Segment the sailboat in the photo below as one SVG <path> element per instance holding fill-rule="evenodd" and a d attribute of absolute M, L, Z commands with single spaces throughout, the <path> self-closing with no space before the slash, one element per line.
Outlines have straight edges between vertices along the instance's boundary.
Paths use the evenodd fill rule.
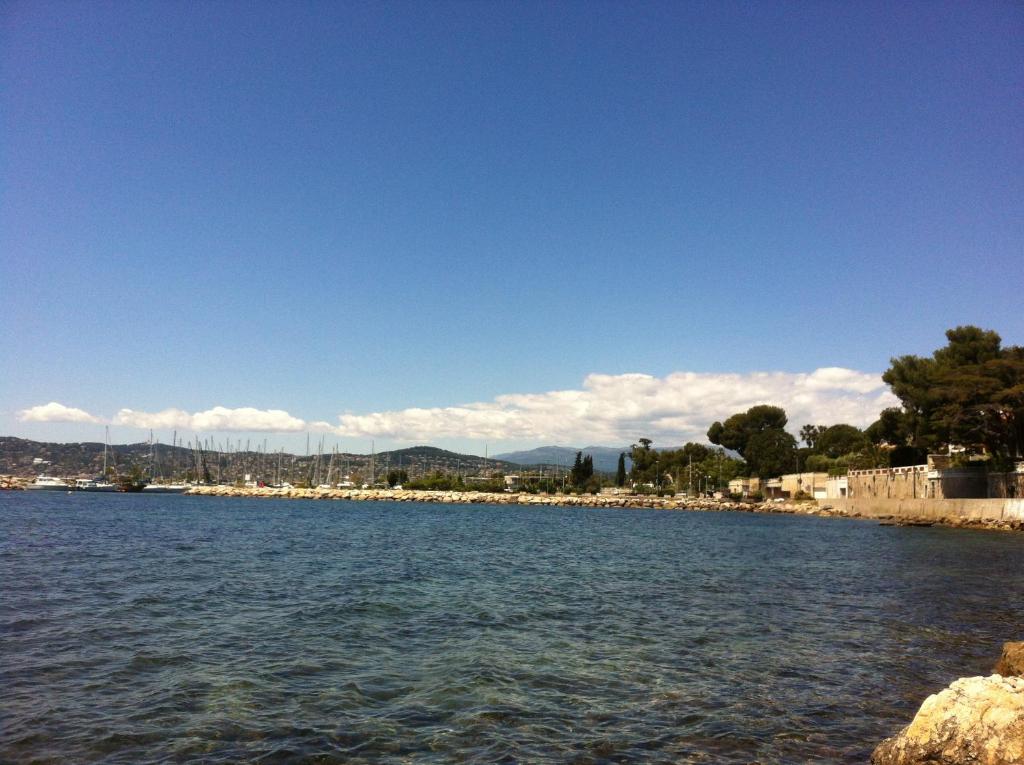
<path fill-rule="evenodd" d="M 142 489 L 142 493 L 147 494 L 158 494 L 183 493 L 189 487 L 182 483 L 156 483 L 156 465 L 158 462 L 158 454 L 159 442 L 153 442 L 152 430 L 150 434 L 151 456 L 151 462 L 150 473 L 155 482 L 145 485 Z"/>
<path fill-rule="evenodd" d="M 118 486 L 112 483 L 107 480 L 107 455 L 109 440 L 109 427 L 105 427 L 105 436 L 103 458 L 103 472 L 100 477 L 91 479 L 77 479 L 71 488 L 76 491 L 99 492 L 113 492 L 118 490 Z"/>

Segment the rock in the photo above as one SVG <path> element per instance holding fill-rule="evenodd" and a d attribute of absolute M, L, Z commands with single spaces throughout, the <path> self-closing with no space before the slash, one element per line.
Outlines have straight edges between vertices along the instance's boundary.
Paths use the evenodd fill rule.
<path fill-rule="evenodd" d="M 994 673 L 1005 676 L 1024 676 L 1024 641 L 1016 642 L 1005 642 L 1003 646 L 1001 657 L 993 669 Z"/>
<path fill-rule="evenodd" d="M 926 699 L 911 724 L 895 736 L 884 741 L 875 749 L 870 759 L 871 765 L 1024 765 L 1024 678 L 994 676 L 962 678 L 952 683 L 947 689 Z"/>

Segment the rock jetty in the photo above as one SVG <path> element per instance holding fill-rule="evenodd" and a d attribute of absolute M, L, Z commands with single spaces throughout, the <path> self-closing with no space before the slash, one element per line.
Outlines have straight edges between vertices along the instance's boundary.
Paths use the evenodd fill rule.
<path fill-rule="evenodd" d="M 602 494 L 592 495 L 507 493 L 468 491 L 436 491 L 397 489 L 346 489 L 247 487 L 218 485 L 193 487 L 186 493 L 205 496 L 367 501 L 418 502 L 430 503 L 557 506 L 564 507 L 723 511 L 775 514 L 792 514 L 831 517 L 864 518 L 859 512 L 851 512 L 824 502 L 811 501 L 784 501 L 746 502 L 726 499 L 667 497 L 629 494 Z M 887 525 L 906 526 L 927 526 L 938 525 L 999 530 L 1024 530 L 1024 522 L 1015 520 L 970 519 L 957 517 L 933 519 L 891 516 L 871 516 Z"/>
<path fill-rule="evenodd" d="M 926 699 L 912 722 L 896 735 L 883 741 L 874 751 L 870 760 L 871 765 L 1024 765 L 1024 676 L 1024 642 L 1006 642 L 992 676 L 962 678 L 954 682 L 946 689 Z"/>
<path fill-rule="evenodd" d="M 437 491 L 394 489 L 343 489 L 210 486 L 197 486 L 188 490 L 188 494 L 205 496 L 366 501 L 416 502 L 455 504 L 534 505 L 601 508 L 640 508 L 674 510 L 710 510 L 809 514 L 814 515 L 832 515 L 832 508 L 811 503 L 754 503 L 704 498 L 687 499 L 683 498 L 625 494 L 576 495 L 572 494 L 542 494 L 466 491 Z"/>
<path fill-rule="evenodd" d="M 0 475 L 0 490 L 22 490 L 31 479 L 20 476 L 8 475 Z"/>

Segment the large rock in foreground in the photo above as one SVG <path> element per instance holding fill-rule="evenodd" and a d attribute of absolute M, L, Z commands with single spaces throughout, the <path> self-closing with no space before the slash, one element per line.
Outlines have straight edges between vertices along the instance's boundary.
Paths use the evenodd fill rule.
<path fill-rule="evenodd" d="M 1007 642 L 1003 645 L 1001 657 L 993 669 L 993 673 L 1005 676 L 1024 676 L 1024 641 L 1018 641 L 1016 642 Z"/>
<path fill-rule="evenodd" d="M 926 698 L 912 723 L 895 736 L 882 742 L 870 757 L 873 765 L 1024 765 L 1024 678 L 994 676 L 963 678 L 952 683 L 946 690 Z"/>

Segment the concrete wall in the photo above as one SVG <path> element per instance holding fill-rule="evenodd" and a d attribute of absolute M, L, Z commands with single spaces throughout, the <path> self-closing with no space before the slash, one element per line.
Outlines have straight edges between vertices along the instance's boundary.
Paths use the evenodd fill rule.
<path fill-rule="evenodd" d="M 849 494 L 849 486 L 847 476 L 835 476 L 827 478 L 826 485 L 826 498 L 846 498 Z"/>
<path fill-rule="evenodd" d="M 971 468 L 936 468 L 931 465 L 850 471 L 848 475 L 848 496 L 860 498 L 913 499 L 971 498 L 976 499 L 1004 496 L 998 493 L 990 494 L 987 475 L 983 467 Z"/>
<path fill-rule="evenodd" d="M 1024 499 L 901 499 L 862 497 L 849 497 L 826 500 L 834 509 L 868 517 L 891 517 L 909 519 L 924 519 L 937 520 L 944 519 L 1020 521 L 1024 521 Z"/>
<path fill-rule="evenodd" d="M 1013 473 L 991 473 L 988 477 L 988 497 L 1011 498 L 1024 498 L 1024 473 L 1017 472 Z"/>
<path fill-rule="evenodd" d="M 971 469 L 967 468 L 941 470 L 938 481 L 939 487 L 935 495 L 950 498 L 988 498 L 987 475 L 983 467 Z"/>
<path fill-rule="evenodd" d="M 928 477 L 929 472 L 927 464 L 908 467 L 848 471 L 848 497 L 855 498 L 912 499 L 921 498 L 941 498 L 941 493 L 936 497 L 936 482 L 930 481 Z"/>

